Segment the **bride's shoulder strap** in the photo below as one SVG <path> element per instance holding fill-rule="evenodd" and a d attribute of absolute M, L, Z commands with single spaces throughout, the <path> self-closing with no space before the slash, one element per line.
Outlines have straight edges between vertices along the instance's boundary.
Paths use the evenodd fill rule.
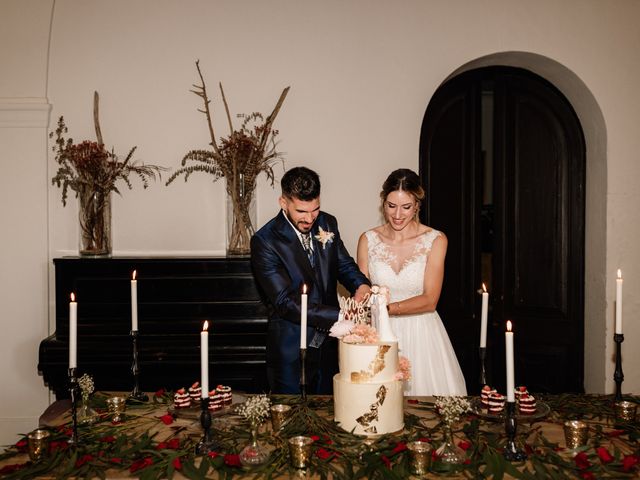
<path fill-rule="evenodd" d="M 365 235 L 367 239 L 369 247 L 376 244 L 379 243 L 380 239 L 378 234 L 376 233 L 374 229 L 372 229 L 365 232 Z"/>
<path fill-rule="evenodd" d="M 423 234 L 422 239 L 423 246 L 427 251 L 431 250 L 433 243 L 442 233 L 435 229 L 432 228 Z"/>

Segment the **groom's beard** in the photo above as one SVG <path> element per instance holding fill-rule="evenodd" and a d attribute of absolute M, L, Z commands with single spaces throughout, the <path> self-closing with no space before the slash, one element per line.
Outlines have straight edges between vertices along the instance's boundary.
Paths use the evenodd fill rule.
<path fill-rule="evenodd" d="M 309 233 L 312 228 L 317 218 L 312 221 L 314 222 L 309 223 L 301 220 L 296 222 L 292 219 L 287 210 L 283 209 L 282 211 L 290 222 L 299 232 L 304 233 Z"/>

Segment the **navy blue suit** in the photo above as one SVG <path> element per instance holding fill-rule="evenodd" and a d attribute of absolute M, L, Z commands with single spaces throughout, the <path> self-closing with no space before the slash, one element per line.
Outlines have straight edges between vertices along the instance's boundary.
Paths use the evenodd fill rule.
<path fill-rule="evenodd" d="M 300 368 L 299 350 L 300 344 L 300 305 L 302 285 L 306 283 L 308 294 L 308 316 L 307 343 L 311 343 L 316 333 L 326 334 L 334 322 L 338 320 L 339 308 L 337 293 L 338 281 L 353 294 L 361 284 L 370 284 L 344 246 L 340 237 L 335 217 L 321 211 L 311 230 L 314 252 L 312 265 L 294 229 L 281 211 L 278 215 L 262 227 L 251 239 L 251 259 L 254 275 L 272 308 L 268 326 L 267 345 L 267 374 L 272 393 L 285 393 L 294 394 L 299 392 Z M 327 335 L 319 347 L 308 346 L 307 351 L 307 393 L 332 394 L 332 377 L 338 370 L 337 340 Z M 320 228 L 334 234 L 332 242 L 327 242 L 324 247 L 315 237 Z"/>

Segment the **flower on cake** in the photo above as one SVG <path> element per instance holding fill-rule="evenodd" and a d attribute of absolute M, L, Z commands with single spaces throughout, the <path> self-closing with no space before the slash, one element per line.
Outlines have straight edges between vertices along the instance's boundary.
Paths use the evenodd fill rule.
<path fill-rule="evenodd" d="M 361 323 L 356 323 L 351 330 L 349 334 L 342 337 L 342 341 L 346 343 L 358 344 L 361 343 L 374 343 L 378 342 L 378 334 L 377 330 L 373 327 L 367 324 Z"/>
<path fill-rule="evenodd" d="M 342 319 L 334 323 L 330 329 L 330 336 L 338 338 L 342 338 L 349 334 L 354 327 L 355 327 L 355 323 L 350 320 Z"/>
<path fill-rule="evenodd" d="M 407 358 L 403 356 L 399 356 L 398 365 L 399 370 L 396 373 L 394 377 L 395 380 L 401 380 L 406 381 L 411 379 L 411 366 L 410 362 Z"/>
<path fill-rule="evenodd" d="M 322 244 L 323 250 L 325 249 L 327 243 L 332 243 L 335 235 L 334 233 L 328 230 L 324 230 L 320 225 L 319 227 L 319 232 L 313 237 L 317 240 Z"/>

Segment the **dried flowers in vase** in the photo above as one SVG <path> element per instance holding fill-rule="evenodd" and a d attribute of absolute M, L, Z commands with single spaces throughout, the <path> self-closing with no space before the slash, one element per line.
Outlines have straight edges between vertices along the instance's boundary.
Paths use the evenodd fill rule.
<path fill-rule="evenodd" d="M 150 179 L 160 178 L 163 167 L 142 164 L 137 165 L 131 161 L 136 148 L 132 147 L 125 159 L 121 160 L 114 152 L 106 149 L 103 141 L 98 118 L 98 93 L 94 92 L 94 119 L 97 141 L 86 140 L 75 144 L 72 138 L 64 138 L 68 130 L 62 115 L 59 119 L 56 130 L 50 134 L 51 139 L 55 137 L 55 145 L 51 148 L 55 153 L 55 159 L 59 166 L 56 174 L 52 179 L 52 184 L 62 188 L 62 202 L 65 207 L 69 189 L 73 190 L 79 200 L 80 239 L 80 254 L 92 256 L 110 255 L 112 250 L 111 241 L 111 192 L 121 193 L 115 184 L 120 180 L 132 190 L 131 175 L 137 176 L 142 182 L 144 189 L 148 187 Z"/>
<path fill-rule="evenodd" d="M 254 200 L 257 176 L 264 171 L 273 186 L 274 182 L 273 164 L 282 158 L 282 154 L 276 150 L 275 139 L 279 132 L 272 127 L 290 87 L 286 87 L 282 92 L 271 114 L 265 118 L 260 112 L 237 116 L 243 119 L 239 129 L 234 127 L 226 97 L 221 82 L 219 86 L 230 132 L 227 137 L 216 138 L 213 123 L 213 114 L 205 82 L 198 61 L 195 62 L 201 83 L 191 91 L 203 99 L 204 108 L 201 112 L 205 114 L 209 130 L 211 150 L 191 150 L 183 157 L 180 168 L 173 173 L 166 183 L 167 186 L 182 175 L 186 182 L 192 173 L 203 172 L 213 175 L 215 181 L 221 178 L 226 178 L 226 190 L 229 202 L 227 251 L 228 255 L 246 255 L 250 253 L 250 239 L 254 232 L 250 209 Z"/>
<path fill-rule="evenodd" d="M 236 413 L 242 416 L 249 422 L 250 428 L 250 443 L 241 452 L 239 456 L 242 464 L 255 466 L 263 463 L 268 459 L 269 455 L 268 451 L 258 443 L 258 431 L 259 427 L 266 419 L 270 414 L 270 410 L 271 402 L 268 396 L 264 394 L 250 396 L 245 402 L 239 405 L 236 409 Z"/>

